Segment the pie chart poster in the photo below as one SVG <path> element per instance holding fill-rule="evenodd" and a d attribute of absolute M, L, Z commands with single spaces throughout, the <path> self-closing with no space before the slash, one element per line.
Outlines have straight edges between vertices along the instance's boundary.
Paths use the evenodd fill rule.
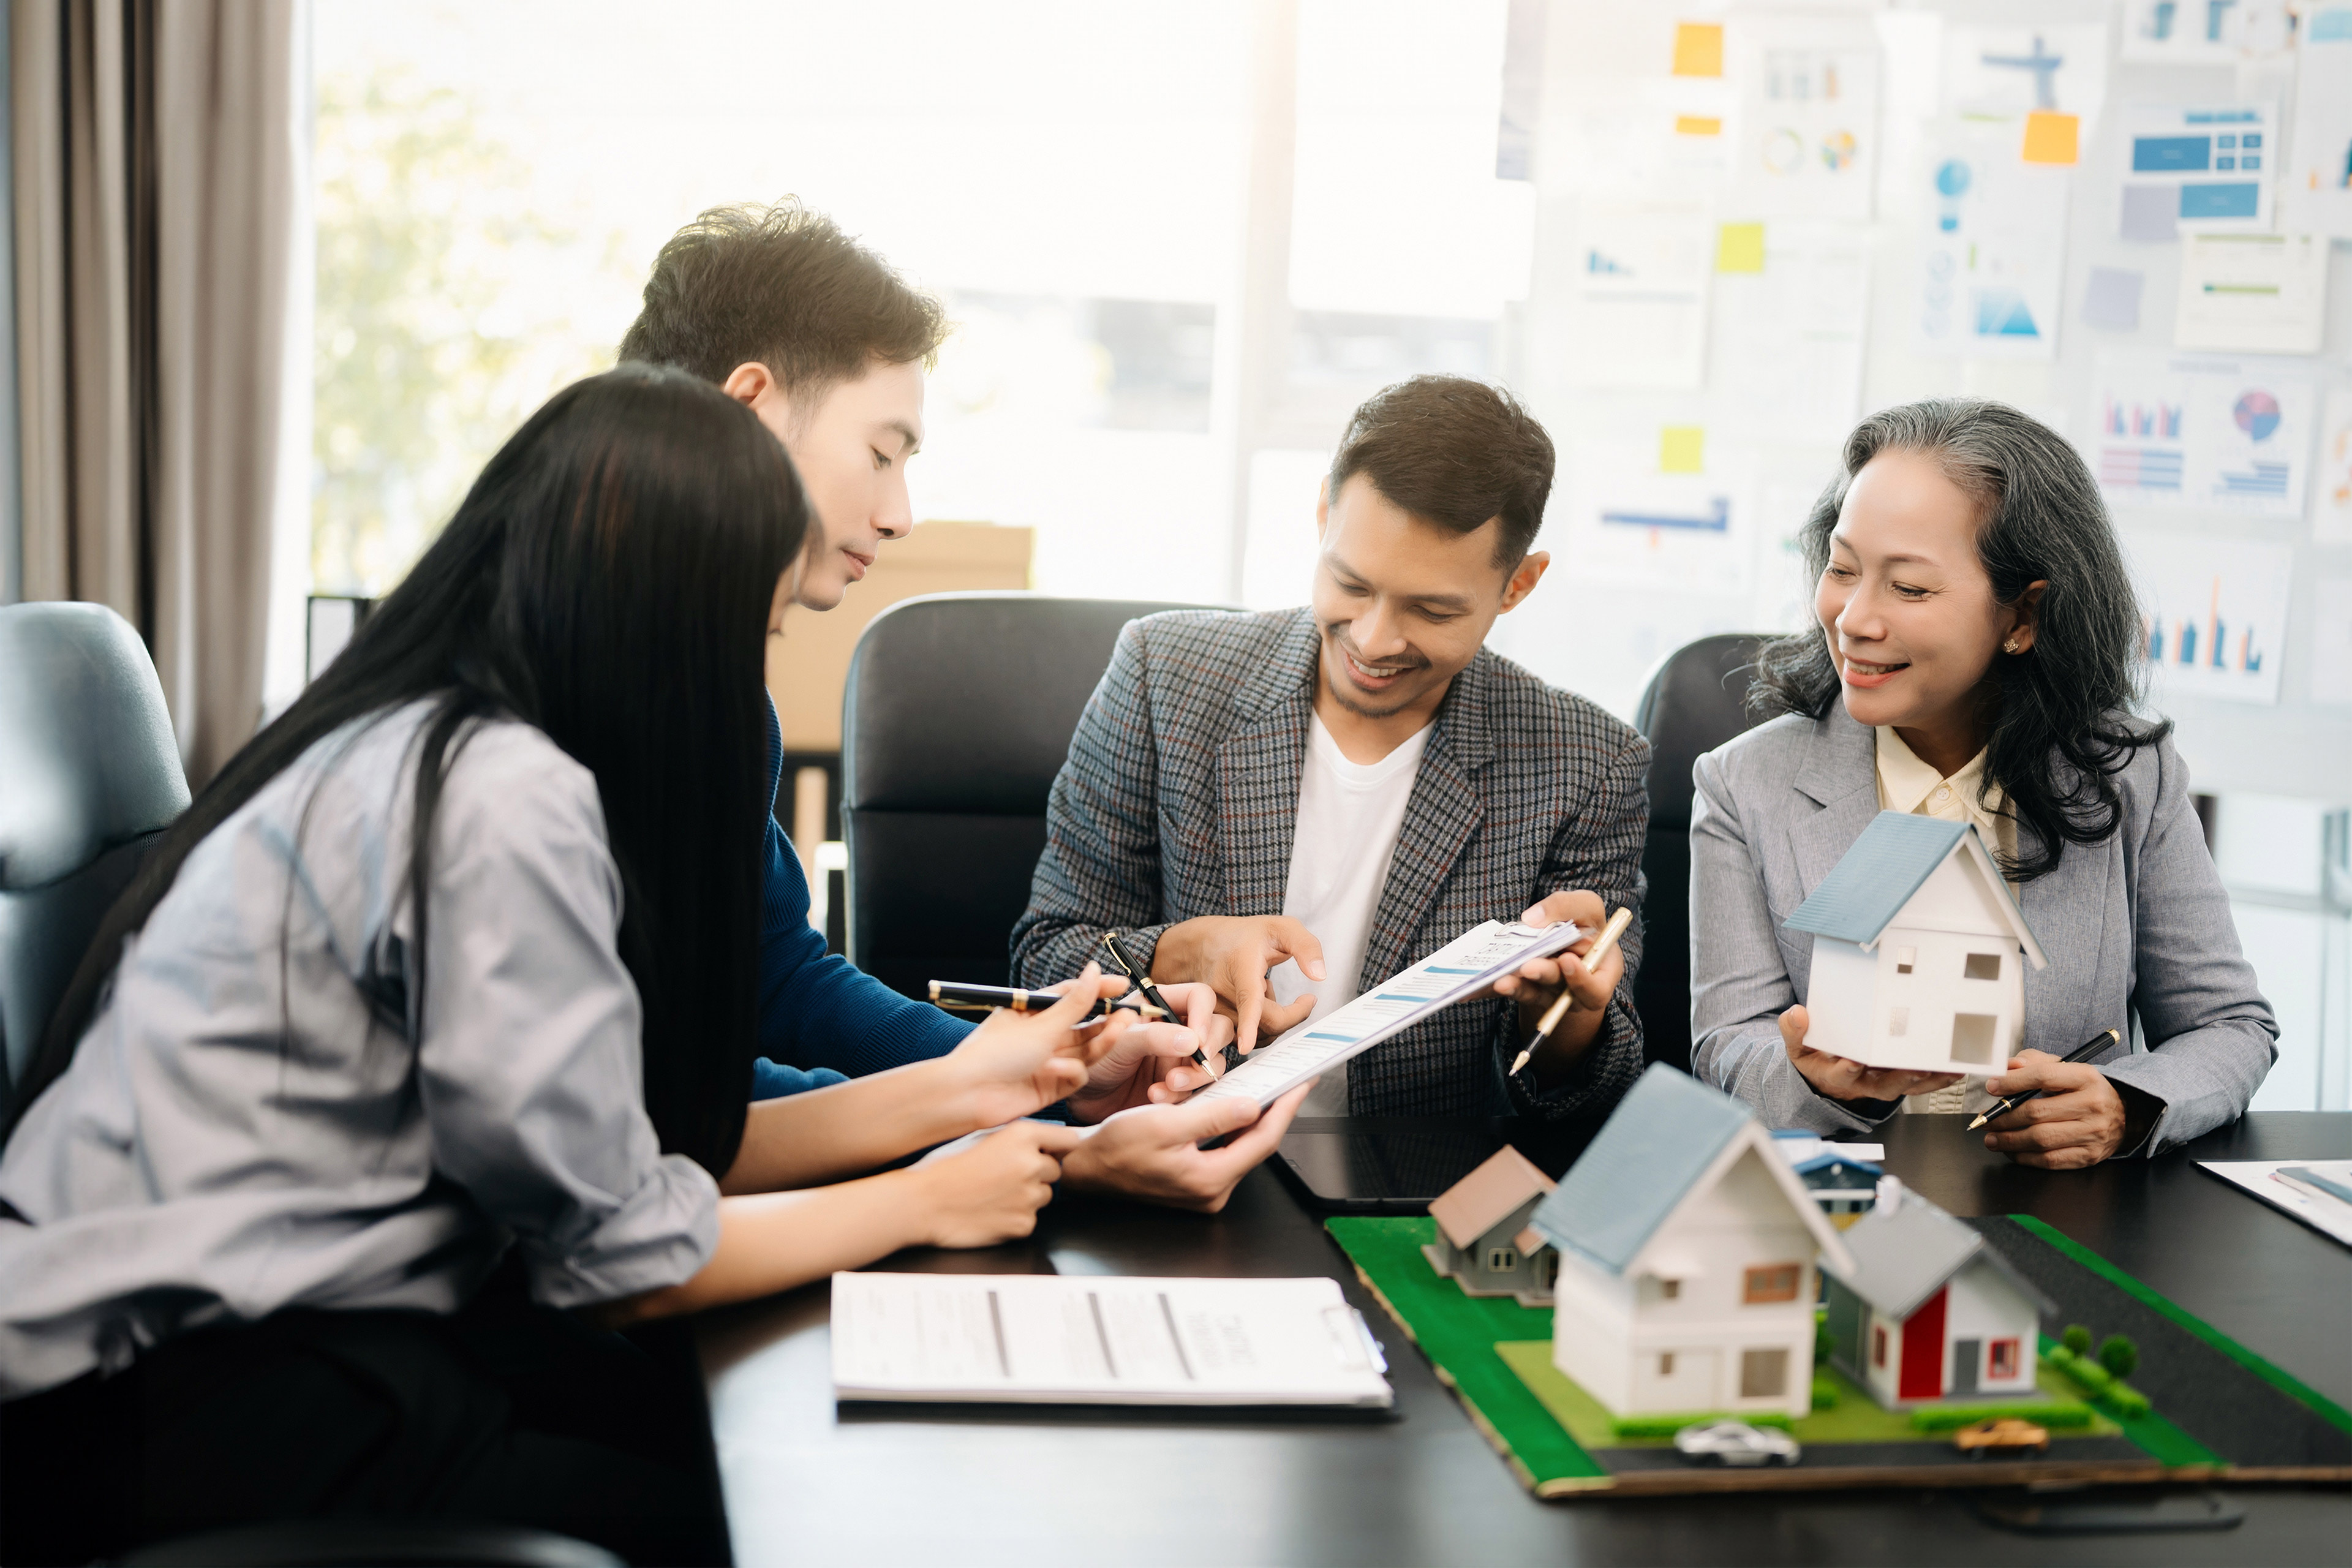
<path fill-rule="evenodd" d="M 2282 518 L 2302 517 L 2312 478 L 2318 397 L 2309 365 L 2283 366 L 2272 359 L 2116 354 L 2097 365 L 2084 450 L 2111 505 L 2214 508 Z"/>

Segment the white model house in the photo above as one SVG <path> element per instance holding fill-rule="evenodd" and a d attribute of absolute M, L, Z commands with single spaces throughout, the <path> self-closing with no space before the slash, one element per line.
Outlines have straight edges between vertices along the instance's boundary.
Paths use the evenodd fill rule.
<path fill-rule="evenodd" d="M 2030 1397 L 2035 1388 L 2040 1321 L 2050 1303 L 1974 1229 L 1890 1178 L 1881 1184 L 1875 1205 L 1843 1234 L 1849 1258 L 1827 1263 L 1827 1326 L 1834 1341 L 1832 1362 L 1889 1408 L 1946 1398 L 1967 1400 Z"/>
<path fill-rule="evenodd" d="M 2024 962 L 2043 969 L 2048 962 L 1974 828 L 1937 818 L 1883 811 L 1785 924 L 1814 937 L 1807 993 L 1808 1046 L 1874 1067 L 1988 1076 L 2002 1070 L 2022 1037 Z"/>
<path fill-rule="evenodd" d="M 1529 1226 L 1556 1247 L 1554 1363 L 1616 1415 L 1780 1411 L 1796 1417 L 1810 1411 L 1818 1255 L 1849 1265 L 1841 1237 L 1741 1103 L 1664 1065 L 1653 1065 L 1627 1095 L 1587 1150 L 1535 1211 Z"/>
<path fill-rule="evenodd" d="M 1479 1165 L 1429 1205 L 1438 1237 L 1423 1250 L 1438 1274 L 1453 1276 L 1466 1296 L 1515 1296 L 1529 1306 L 1549 1304 L 1557 1259 L 1555 1250 L 1539 1237 L 1526 1233 L 1529 1215 L 1556 1184 L 1516 1150 L 1507 1146 Z"/>

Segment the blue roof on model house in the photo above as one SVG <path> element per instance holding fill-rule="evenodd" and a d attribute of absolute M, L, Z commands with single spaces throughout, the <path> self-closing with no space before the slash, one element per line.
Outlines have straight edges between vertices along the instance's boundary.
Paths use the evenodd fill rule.
<path fill-rule="evenodd" d="M 2043 962 L 2041 950 L 1998 868 L 1970 825 L 1891 810 L 1882 811 L 1785 924 L 1785 928 L 1867 946 L 1874 943 L 1937 868 L 1957 852 L 1977 860 L 2002 915 L 2038 968 Z"/>
<path fill-rule="evenodd" d="M 1556 1247 L 1572 1249 L 1614 1274 L 1621 1274 L 1725 1149 L 1750 1122 L 1744 1104 L 1663 1064 L 1653 1064 L 1626 1095 L 1594 1140 L 1530 1217 L 1529 1225 Z"/>

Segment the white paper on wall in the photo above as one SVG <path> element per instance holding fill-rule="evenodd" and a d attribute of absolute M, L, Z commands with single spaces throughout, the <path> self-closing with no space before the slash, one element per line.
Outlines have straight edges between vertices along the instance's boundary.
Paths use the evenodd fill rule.
<path fill-rule="evenodd" d="M 2120 505 L 2218 507 L 2278 517 L 2299 516 L 2308 479 L 2316 392 L 2308 370 L 2251 360 L 2218 360 L 2156 354 L 2118 354 L 2102 358 L 2095 374 L 2086 456 L 2109 501 Z"/>
<path fill-rule="evenodd" d="M 2151 200 L 2139 193 L 2152 187 L 2168 193 L 2168 207 L 2178 229 L 2268 231 L 2272 226 L 2273 192 L 2281 157 L 2276 105 L 2265 102 L 2184 107 L 2132 106 L 2127 111 L 2121 151 L 2125 202 L 2135 205 Z"/>
<path fill-rule="evenodd" d="M 2352 578 L 2326 578 L 2315 583 L 2310 699 L 2315 703 L 2352 704 Z"/>
<path fill-rule="evenodd" d="M 2068 178 L 2063 168 L 2024 164 L 2006 140 L 1997 142 L 1949 132 L 1932 145 L 1921 176 L 1925 184 L 1923 235 L 1914 307 L 1915 344 L 1922 353 L 2050 361 L 2055 354 L 2062 289 Z"/>
<path fill-rule="evenodd" d="M 1570 385 L 1593 388 L 1696 388 L 1704 378 L 1708 291 L 1714 252 L 1714 227 L 1705 208 L 1693 205 L 1657 205 L 1596 197 L 1579 202 L 1558 365 Z"/>
<path fill-rule="evenodd" d="M 1858 416 L 1864 368 L 1870 274 L 1867 232 L 1848 226 L 1822 220 L 1774 220 L 1764 224 L 1762 270 L 1718 272 L 1711 309 L 1720 386 L 1760 432 L 1834 440 L 1845 435 Z"/>
<path fill-rule="evenodd" d="M 2324 236 L 2213 233 L 2183 236 L 2175 343 L 2177 347 L 2266 353 L 2316 353 L 2322 344 L 2329 243 Z"/>
<path fill-rule="evenodd" d="M 2315 544 L 2352 544 L 2352 387 L 2338 386 L 2327 392 L 2319 433 L 2317 467 L 2313 485 L 2312 537 Z"/>
<path fill-rule="evenodd" d="M 1948 27 L 1944 49 L 1945 110 L 1968 117 L 2021 117 L 2036 110 L 2074 114 L 2083 121 L 2085 132 L 2104 104 L 2107 68 L 2106 27 L 2102 23 L 2029 27 Z"/>
<path fill-rule="evenodd" d="M 2140 63 L 2186 65 L 2231 65 L 2276 54 L 2288 47 L 2293 31 L 2285 0 L 2124 0 L 2121 17 L 2121 58 Z"/>
<path fill-rule="evenodd" d="M 2306 10 L 2296 54 L 2294 99 L 2279 192 L 2281 218 L 2287 230 L 2352 238 L 2352 4 L 2315 5 Z"/>
<path fill-rule="evenodd" d="M 1741 207 L 1765 216 L 1870 218 L 1879 161 L 1880 63 L 1877 38 L 1867 16 L 1753 16 L 1733 17 L 1727 35 L 1732 76 L 1738 91 L 1731 163 Z"/>
<path fill-rule="evenodd" d="M 2282 654 L 2286 645 L 2294 552 L 2289 546 L 2241 540 L 2169 535 L 2128 535 L 2125 541 L 2141 602 L 2144 653 L 2151 667 L 2154 699 L 2159 709 L 2168 696 L 2192 696 L 2269 705 L 2278 702 Z"/>
<path fill-rule="evenodd" d="M 1578 579 L 1669 586 L 1695 593 L 1737 593 L 1748 588 L 1753 566 L 1750 467 L 1738 456 L 1711 454 L 1708 469 L 1696 474 L 1664 473 L 1624 457 L 1622 448 L 1587 448 L 1578 453 L 1571 479 L 1572 500 L 1562 564 Z"/>

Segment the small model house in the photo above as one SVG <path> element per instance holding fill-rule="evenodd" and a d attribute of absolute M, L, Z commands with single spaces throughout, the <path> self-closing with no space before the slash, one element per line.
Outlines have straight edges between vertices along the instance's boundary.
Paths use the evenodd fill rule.
<path fill-rule="evenodd" d="M 1431 1204 L 1430 1215 L 1436 1223 L 1437 1239 L 1423 1250 L 1435 1271 L 1454 1278 L 1466 1296 L 1516 1296 L 1530 1306 L 1549 1302 L 1558 1254 L 1541 1237 L 1527 1231 L 1528 1220 L 1538 1203 L 1554 1189 L 1554 1183 L 1517 1151 L 1506 1146 Z"/>
<path fill-rule="evenodd" d="M 1827 1327 L 1834 1342 L 1832 1362 L 1888 1409 L 1937 1399 L 2032 1396 L 2035 1388 L 2040 1319 L 2050 1305 L 1976 1230 L 1889 1178 L 1883 1185 L 1876 1205 L 1843 1234 L 1850 1259 L 1827 1263 Z"/>
<path fill-rule="evenodd" d="M 1791 1167 L 1801 1182 L 1811 1194 L 1833 1225 L 1842 1229 L 1851 1226 L 1873 1205 L 1877 1186 L 1884 1173 L 1878 1165 L 1842 1152 L 1831 1146 Z"/>
<path fill-rule="evenodd" d="M 1810 1411 L 1817 1253 L 1850 1267 L 1841 1237 L 1741 1103 L 1664 1065 L 1653 1065 L 1631 1090 L 1580 1160 L 1536 1209 L 1530 1226 L 1559 1249 L 1553 1363 L 1616 1415 L 1780 1411 L 1797 1417 Z"/>
<path fill-rule="evenodd" d="M 2048 962 L 1974 828 L 1932 817 L 1883 811 L 1785 924 L 1814 937 L 1807 996 L 1807 1045 L 1874 1067 L 1986 1075 L 2001 1071 L 2022 1035 L 2022 960 L 2042 969 Z"/>

